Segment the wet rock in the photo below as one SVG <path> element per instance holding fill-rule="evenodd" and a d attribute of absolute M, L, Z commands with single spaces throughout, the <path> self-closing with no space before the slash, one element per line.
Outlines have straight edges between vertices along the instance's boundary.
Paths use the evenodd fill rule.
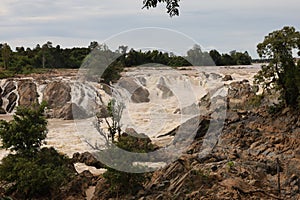
<path fill-rule="evenodd" d="M 230 75 L 225 75 L 222 79 L 222 81 L 228 81 L 233 80 L 232 76 Z"/>
<path fill-rule="evenodd" d="M 140 87 L 138 88 L 137 88 L 134 92 L 131 97 L 131 100 L 135 103 L 145 103 L 150 101 L 149 96 L 150 94 L 148 90 L 144 88 Z"/>
<path fill-rule="evenodd" d="M 63 106 L 68 102 L 71 100 L 71 96 L 70 91 L 71 93 L 71 87 L 66 83 L 55 81 L 53 82 L 49 83 L 46 87 L 43 93 L 43 100 L 47 102 L 49 107 L 52 108 L 59 108 Z"/>
<path fill-rule="evenodd" d="M 179 132 L 182 138 L 185 132 L 187 132 L 191 134 L 195 133 L 195 139 L 199 138 L 205 135 L 206 132 L 208 128 L 210 121 L 209 117 L 207 116 L 197 116 L 188 120 L 179 126 L 175 128 L 169 132 L 165 134 L 157 136 L 157 138 L 159 138 L 167 136 L 175 136 Z M 180 140 L 179 136 L 173 141 L 176 142 L 176 140 Z"/>
<path fill-rule="evenodd" d="M 146 87 L 147 83 L 147 81 L 145 77 L 137 77 L 137 78 L 142 86 Z"/>
<path fill-rule="evenodd" d="M 4 89 L 3 90 L 2 96 L 4 97 L 8 95 L 10 93 L 16 89 L 16 86 L 14 82 L 12 81 L 8 81 L 8 82 Z"/>
<path fill-rule="evenodd" d="M 6 114 L 6 111 L 2 108 L 0 106 L 0 114 Z"/>
<path fill-rule="evenodd" d="M 157 87 L 159 89 L 163 92 L 162 94 L 162 98 L 164 99 L 174 96 L 173 92 L 170 90 L 165 82 L 164 78 L 162 76 L 159 80 L 159 84 L 158 82 Z"/>
<path fill-rule="evenodd" d="M 112 89 L 109 85 L 105 84 L 102 84 L 102 88 L 105 92 L 106 94 L 111 95 L 112 95 Z"/>
<path fill-rule="evenodd" d="M 219 74 L 215 73 L 210 73 L 209 76 L 210 79 L 216 80 L 221 78 L 223 77 Z"/>
<path fill-rule="evenodd" d="M 10 94 L 7 98 L 9 102 L 6 108 L 6 112 L 9 113 L 11 113 L 15 107 L 17 102 L 16 103 L 18 96 L 14 93 L 10 93 Z"/>
<path fill-rule="evenodd" d="M 30 106 L 38 103 L 38 96 L 36 84 L 34 83 L 30 80 L 23 80 L 18 82 L 18 87 L 19 101 L 19 105 L 22 106 Z"/>
<path fill-rule="evenodd" d="M 92 166 L 98 169 L 103 168 L 105 168 L 105 165 L 103 164 L 95 158 L 92 154 L 88 152 L 83 152 L 85 153 L 74 153 L 72 158 L 72 162 L 74 163 L 78 162 L 83 163 L 89 166 Z"/>
<path fill-rule="evenodd" d="M 127 77 L 125 78 L 121 78 L 119 81 L 117 86 L 123 88 L 129 93 L 131 100 L 135 103 L 141 103 L 148 102 L 150 101 L 149 96 L 150 94 L 148 90 L 139 84 L 132 78 L 127 78 Z"/>
<path fill-rule="evenodd" d="M 73 120 L 74 118 L 79 119 L 84 119 L 88 117 L 88 116 L 84 110 L 80 107 L 73 103 L 67 103 L 67 104 L 62 107 L 63 108 L 54 109 L 53 114 L 51 117 L 56 118 L 60 118 L 66 120 Z"/>

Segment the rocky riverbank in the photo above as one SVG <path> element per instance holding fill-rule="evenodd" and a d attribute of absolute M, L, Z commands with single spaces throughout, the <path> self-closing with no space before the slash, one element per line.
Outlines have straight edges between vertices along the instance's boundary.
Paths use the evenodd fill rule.
<path fill-rule="evenodd" d="M 281 199 L 299 199 L 300 183 L 300 118 L 297 112 L 288 108 L 276 114 L 271 114 L 268 107 L 270 102 L 267 96 L 263 97 L 256 95 L 252 87 L 246 82 L 235 82 L 230 85 L 228 104 L 227 117 L 218 142 L 207 156 L 199 158 L 200 152 L 206 129 L 199 126 L 199 135 L 183 155 L 177 160 L 153 173 L 142 189 L 134 196 L 119 196 L 118 199 L 138 199 L 142 200 L 163 199 Z M 96 176 L 84 171 L 73 181 L 77 184 L 85 185 L 81 191 L 80 195 L 74 194 L 68 189 L 62 199 L 86 199 L 84 191 L 91 188 L 94 192 L 88 194 L 93 200 L 104 199 L 109 199 L 108 187 L 101 175 Z"/>
<path fill-rule="evenodd" d="M 149 180 L 145 183 L 144 188 L 139 190 L 135 196 L 119 196 L 119 199 L 138 199 L 142 200 L 153 199 L 295 199 L 299 199 L 300 183 L 300 120 L 298 112 L 288 108 L 276 113 L 272 112 L 269 106 L 276 102 L 275 96 L 257 95 L 258 88 L 252 86 L 249 81 L 239 81 L 247 78 L 248 74 L 239 75 L 239 79 L 232 73 L 233 80 L 224 76 L 227 71 L 223 68 L 223 76 L 218 76 L 211 73 L 202 75 L 213 80 L 226 82 L 228 90 L 226 116 L 222 130 L 209 153 L 204 156 L 200 157 L 208 126 L 211 119 L 210 112 L 201 118 L 195 139 L 179 159 L 152 173 Z M 57 199 L 109 199 L 108 186 L 101 174 L 102 164 L 95 160 L 90 153 L 74 154 L 73 161 L 78 173 L 70 183 L 61 189 L 61 194 L 57 194 Z M 171 127 L 161 135 L 154 135 L 150 139 L 155 139 L 157 144 L 164 145 L 171 141 L 175 136 L 176 124 Z M 199 95 L 201 98 L 198 105 L 204 108 L 210 108 L 212 101 L 218 102 L 218 96 L 211 98 L 206 95 Z M 165 89 L 162 84 L 153 89 L 167 95 L 161 95 L 162 99 L 174 98 L 171 92 Z M 68 141 L 63 139 L 66 135 L 61 134 L 59 151 L 65 152 Z M 149 88 L 143 79 L 139 79 L 139 84 L 145 83 L 143 87 L 150 91 L 149 96 L 150 103 L 154 99 Z M 183 112 L 185 108 L 177 110 L 175 105 L 170 109 L 174 115 Z M 66 87 L 59 86 L 59 94 L 68 94 Z M 134 107 L 144 105 L 137 102 L 133 102 Z M 129 87 L 131 82 L 127 81 L 125 85 Z M 187 70 L 181 71 L 187 74 L 191 72 Z M 68 155 L 72 155 L 72 151 L 67 151 Z M 127 74 L 130 81 L 130 70 Z M 60 121 L 61 125 L 68 122 Z M 13 91 L 21 88 L 17 86 Z M 61 95 L 52 95 L 56 98 Z M 49 146 L 58 146 L 54 143 Z M 93 167 L 84 167 L 89 164 Z M 50 129 L 56 129 L 56 125 Z M 77 151 L 83 152 L 81 148 Z M 49 81 L 48 85 L 53 84 Z M 131 84 L 135 87 L 136 83 Z M 57 80 L 57 76 L 53 79 Z"/>

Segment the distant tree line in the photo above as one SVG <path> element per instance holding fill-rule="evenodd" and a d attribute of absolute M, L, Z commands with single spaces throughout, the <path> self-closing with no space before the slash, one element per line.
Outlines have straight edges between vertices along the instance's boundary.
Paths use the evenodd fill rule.
<path fill-rule="evenodd" d="M 252 63 L 252 59 L 246 50 L 244 53 L 235 51 L 236 50 L 231 51 L 228 55 L 227 53 L 221 55 L 217 50 L 211 50 L 209 53 L 209 54 L 213 60 L 217 67 L 218 66 L 237 65 L 249 65 Z"/>
<path fill-rule="evenodd" d="M 2 68 L 0 75 L 0 78 L 2 78 L 16 74 L 26 74 L 38 71 L 38 70 L 47 69 L 67 68 L 74 69 L 80 68 L 84 62 L 86 64 L 93 62 L 91 58 L 91 52 L 100 51 L 102 55 L 108 58 L 111 62 L 106 64 L 109 66 L 103 74 L 103 80 L 107 83 L 118 79 L 120 75 L 118 74 L 126 67 L 138 66 L 146 64 L 158 64 L 175 67 L 195 65 L 193 66 L 234 65 L 247 65 L 251 64 L 251 58 L 246 51 L 244 53 L 233 51 L 228 54 L 221 54 L 216 50 L 211 50 L 210 52 L 202 51 L 199 45 L 195 45 L 188 51 L 186 56 L 178 56 L 171 52 L 169 53 L 155 50 L 144 51 L 132 49 L 129 50 L 128 46 L 122 45 L 115 51 L 110 50 L 108 46 L 104 44 L 100 45 L 95 41 L 91 42 L 88 47 L 76 47 L 62 49 L 59 44 L 55 46 L 49 41 L 42 45 L 37 44 L 34 48 L 26 48 L 22 46 L 18 47 L 13 51 L 7 43 L 0 44 L 0 68 Z"/>
<path fill-rule="evenodd" d="M 29 70 L 33 68 L 79 68 L 81 64 L 83 59 L 90 53 L 90 49 L 85 47 L 74 47 L 70 49 L 63 49 L 58 45 L 53 47 L 52 42 L 48 42 L 42 45 L 37 44 L 33 49 L 29 48 L 20 47 L 16 47 L 15 51 L 12 50 L 10 46 L 6 43 L 0 45 L 1 54 L 0 55 L 0 66 L 7 70 L 10 70 L 22 73 L 22 71 Z"/>

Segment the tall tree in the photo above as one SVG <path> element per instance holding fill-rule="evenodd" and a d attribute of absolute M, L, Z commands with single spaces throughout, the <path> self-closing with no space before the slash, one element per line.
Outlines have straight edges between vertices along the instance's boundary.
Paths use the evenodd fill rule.
<path fill-rule="evenodd" d="M 222 65 L 221 58 L 222 60 L 221 54 L 216 50 L 211 50 L 209 53 L 211 57 L 215 63 L 216 66 L 218 66 Z"/>
<path fill-rule="evenodd" d="M 1 50 L 1 53 L 3 61 L 4 69 L 8 69 L 12 54 L 12 51 L 10 46 L 6 43 L 4 43 Z"/>
<path fill-rule="evenodd" d="M 277 30 L 269 34 L 265 37 L 263 42 L 257 45 L 257 52 L 261 58 L 265 58 L 270 60 L 269 64 L 263 65 L 261 70 L 256 77 L 256 83 L 263 83 L 264 87 L 267 89 L 271 87 L 274 87 L 281 91 L 282 97 L 287 106 L 294 106 L 299 102 L 300 90 L 300 85 L 299 80 L 300 72 L 299 66 L 296 65 L 293 56 L 293 51 L 298 51 L 298 55 L 300 55 L 300 33 L 296 31 L 294 27 L 285 27 L 280 30 Z"/>

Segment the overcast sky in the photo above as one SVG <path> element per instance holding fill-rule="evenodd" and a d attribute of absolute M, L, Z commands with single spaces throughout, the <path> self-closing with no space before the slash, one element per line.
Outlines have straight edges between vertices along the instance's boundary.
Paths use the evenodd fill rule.
<path fill-rule="evenodd" d="M 17 46 L 34 47 L 37 43 L 43 44 L 47 41 L 52 41 L 54 45 L 60 44 L 63 47 L 84 46 L 88 46 L 90 42 L 95 40 L 101 43 L 113 36 L 122 32 L 134 29 L 146 27 L 157 27 L 170 29 L 184 34 L 190 37 L 207 50 L 215 48 L 221 52 L 228 52 L 232 50 L 244 51 L 248 51 L 253 57 L 257 57 L 256 50 L 256 45 L 263 40 L 264 36 L 273 30 L 277 30 L 287 25 L 292 26 L 299 30 L 300 20 L 300 0 L 294 0 L 198 0 L 182 0 L 180 4 L 180 16 L 171 18 L 166 13 L 163 5 L 151 10 L 141 9 L 143 0 L 0 0 L 0 43 L 8 42 L 14 49 Z M 130 41 L 125 41 L 124 45 L 130 45 Z M 137 37 L 129 37 L 129 40 L 135 40 Z"/>

